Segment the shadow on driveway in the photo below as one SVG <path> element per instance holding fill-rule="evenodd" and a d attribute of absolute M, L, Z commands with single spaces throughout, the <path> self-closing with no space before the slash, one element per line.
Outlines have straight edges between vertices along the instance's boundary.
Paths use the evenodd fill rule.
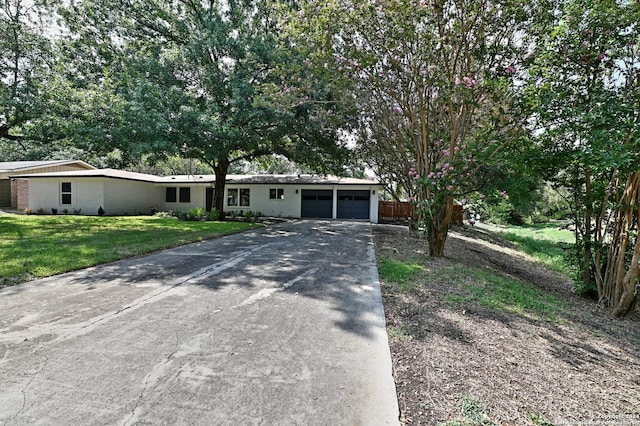
<path fill-rule="evenodd" d="M 0 290 L 0 407 L 0 423 L 25 424 L 37 420 L 55 424 L 84 422 L 112 424 L 159 423 L 262 424 L 398 424 L 398 414 L 370 225 L 363 222 L 319 221 L 294 221 L 32 282 Z"/>

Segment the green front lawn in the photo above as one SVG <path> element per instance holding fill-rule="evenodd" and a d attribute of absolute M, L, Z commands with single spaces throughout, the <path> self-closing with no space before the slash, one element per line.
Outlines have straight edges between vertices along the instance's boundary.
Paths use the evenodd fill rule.
<path fill-rule="evenodd" d="M 7 215 L 0 217 L 0 286 L 24 281 L 34 277 L 43 277 L 91 266 L 162 249 L 243 231 L 260 226 L 252 223 L 234 222 L 193 222 L 179 221 L 173 218 L 164 218 L 140 216 L 130 217 L 60 216 L 39 216 Z"/>

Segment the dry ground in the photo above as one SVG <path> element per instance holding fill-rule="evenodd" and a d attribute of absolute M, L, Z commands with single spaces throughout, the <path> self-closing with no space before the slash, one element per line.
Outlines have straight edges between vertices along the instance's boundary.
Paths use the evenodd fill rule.
<path fill-rule="evenodd" d="M 638 314 L 625 320 L 612 319 L 592 301 L 576 296 L 567 278 L 548 270 L 486 230 L 461 228 L 450 232 L 444 259 L 428 259 L 425 253 L 426 241 L 410 236 L 405 226 L 375 225 L 373 229 L 378 258 L 403 260 L 414 259 L 425 267 L 416 278 L 424 283 L 417 290 L 402 292 L 392 283 L 383 282 L 383 296 L 402 422 L 411 425 L 467 425 L 476 424 L 517 425 L 583 424 L 612 425 L 640 425 L 640 318 Z M 488 268 L 539 289 L 544 298 L 560 301 L 563 305 L 557 316 L 543 317 L 525 311 L 516 313 L 467 300 L 468 291 L 449 277 L 451 271 L 480 271 Z M 470 275 L 466 281 L 477 279 Z"/>

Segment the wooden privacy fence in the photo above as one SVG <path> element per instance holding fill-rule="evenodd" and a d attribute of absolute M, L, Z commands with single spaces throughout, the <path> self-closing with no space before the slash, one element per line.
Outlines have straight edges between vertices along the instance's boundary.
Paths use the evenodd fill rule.
<path fill-rule="evenodd" d="M 379 201 L 378 210 L 378 221 L 387 221 L 391 220 L 396 221 L 406 221 L 415 216 L 415 204 L 408 202 L 384 201 Z M 454 205 L 452 217 L 452 224 L 457 225 L 461 225 L 463 222 L 463 208 L 459 205 Z"/>
<path fill-rule="evenodd" d="M 415 207 L 412 203 L 408 202 L 384 201 L 379 201 L 378 212 L 378 217 L 379 221 L 386 220 L 407 220 L 412 217 L 415 217 Z"/>

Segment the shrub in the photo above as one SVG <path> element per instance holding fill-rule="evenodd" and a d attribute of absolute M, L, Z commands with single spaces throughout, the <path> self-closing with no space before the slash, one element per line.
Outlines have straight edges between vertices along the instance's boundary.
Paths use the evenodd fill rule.
<path fill-rule="evenodd" d="M 179 216 L 182 220 L 191 221 L 198 221 L 203 220 L 206 216 L 205 211 L 203 208 L 197 207 L 199 208 L 193 208 L 191 209 L 183 215 Z"/>
<path fill-rule="evenodd" d="M 52 208 L 51 211 L 53 215 L 56 215 L 57 214 L 57 210 L 56 208 Z"/>
<path fill-rule="evenodd" d="M 75 215 L 79 215 L 82 209 L 81 208 L 79 209 L 74 209 L 73 212 Z"/>
<path fill-rule="evenodd" d="M 62 212 L 65 216 L 66 215 L 69 213 L 69 210 L 65 208 L 65 209 L 62 210 Z"/>
<path fill-rule="evenodd" d="M 217 208 L 213 208 L 209 213 L 209 217 L 208 215 L 209 220 L 214 221 L 218 221 L 220 218 L 220 213 L 218 209 Z"/>
<path fill-rule="evenodd" d="M 26 208 L 25 207 L 24 212 L 26 215 L 30 215 L 32 214 L 32 210 L 30 208 Z"/>
<path fill-rule="evenodd" d="M 98 214 L 99 216 L 103 216 L 105 214 L 105 210 L 102 207 L 101 205 L 98 210 Z"/>
<path fill-rule="evenodd" d="M 176 217 L 176 213 L 172 211 L 155 211 L 157 212 L 153 213 L 153 216 L 157 217 L 164 218 Z"/>
<path fill-rule="evenodd" d="M 41 215 L 45 214 L 45 210 L 42 208 L 40 208 L 36 210 L 36 214 Z"/>
<path fill-rule="evenodd" d="M 250 221 L 252 219 L 253 215 L 254 214 L 250 211 L 246 211 L 248 212 L 245 212 L 243 216 L 244 216 L 245 221 Z"/>

